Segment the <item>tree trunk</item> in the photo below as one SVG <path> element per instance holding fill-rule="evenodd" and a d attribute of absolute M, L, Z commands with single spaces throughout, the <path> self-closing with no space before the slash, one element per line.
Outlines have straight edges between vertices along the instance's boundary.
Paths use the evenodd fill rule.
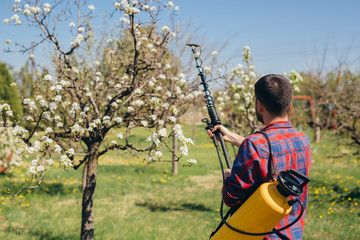
<path fill-rule="evenodd" d="M 83 192 L 82 207 L 82 213 L 81 236 L 81 240 L 92 240 L 94 237 L 94 223 L 93 202 L 94 196 L 96 183 L 96 179 L 98 162 L 98 158 L 97 154 L 93 154 L 93 155 L 89 157 L 87 164 L 83 167 L 86 167 L 86 184 Z"/>
<path fill-rule="evenodd" d="M 319 122 L 320 124 L 320 121 L 319 117 L 316 117 L 315 120 L 314 136 L 314 141 L 315 143 L 319 143 L 321 138 L 321 128 Z"/>
<path fill-rule="evenodd" d="M 172 167 L 172 171 L 173 175 L 177 175 L 178 173 L 178 167 L 177 150 L 177 139 L 175 134 L 174 133 L 173 140 L 173 150 Z"/>
<path fill-rule="evenodd" d="M 84 192 L 86 186 L 87 170 L 88 168 L 87 167 L 88 165 L 86 161 L 84 164 L 83 170 L 82 181 L 82 191 Z"/>

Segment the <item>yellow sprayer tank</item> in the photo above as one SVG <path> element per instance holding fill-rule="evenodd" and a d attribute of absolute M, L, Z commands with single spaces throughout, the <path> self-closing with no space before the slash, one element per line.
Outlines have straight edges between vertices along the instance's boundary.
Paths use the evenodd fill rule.
<path fill-rule="evenodd" d="M 281 184 L 279 184 L 279 176 L 277 181 L 263 183 L 226 222 L 231 226 L 242 231 L 250 233 L 258 233 L 271 232 L 274 228 L 284 217 L 290 213 L 292 208 L 287 202 L 290 200 L 289 195 L 293 195 L 298 196 L 302 194 L 302 188 L 310 179 L 297 172 L 294 174 L 304 180 L 304 183 L 300 186 L 299 182 L 294 178 L 288 172 L 292 173 L 296 171 L 290 170 L 286 172 L 281 172 L 279 175 Z M 210 240 L 250 240 L 263 239 L 266 235 L 257 236 L 247 235 L 239 233 L 231 229 L 224 224 L 215 234 Z M 291 189 L 284 189 L 282 188 L 289 186 L 288 180 L 291 180 L 291 183 L 298 183 L 295 188 L 296 190 L 295 194 L 291 194 Z"/>

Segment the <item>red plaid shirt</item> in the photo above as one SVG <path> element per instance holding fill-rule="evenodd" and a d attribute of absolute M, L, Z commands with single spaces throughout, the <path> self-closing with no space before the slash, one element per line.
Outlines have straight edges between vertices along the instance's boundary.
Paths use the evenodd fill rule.
<path fill-rule="evenodd" d="M 222 190 L 224 201 L 228 206 L 234 206 L 243 203 L 262 183 L 270 181 L 267 176 L 268 168 L 269 147 L 264 136 L 260 134 L 252 134 L 245 139 L 239 149 L 232 168 L 232 174 L 226 180 Z M 282 121 L 270 124 L 261 130 L 267 134 L 270 140 L 273 154 L 274 165 L 278 172 L 288 170 L 292 168 L 309 177 L 309 171 L 311 163 L 311 157 L 310 142 L 308 136 L 294 129 L 290 121 Z M 291 239 L 302 239 L 305 215 L 307 203 L 308 191 L 308 184 L 304 188 L 304 192 L 298 199 L 303 203 L 305 210 L 301 219 L 291 227 L 281 232 Z M 294 204 L 291 213 L 284 218 L 276 227 L 278 229 L 285 226 L 294 220 L 300 214 L 300 210 L 299 204 Z M 264 237 L 264 239 L 280 239 L 274 234 Z"/>

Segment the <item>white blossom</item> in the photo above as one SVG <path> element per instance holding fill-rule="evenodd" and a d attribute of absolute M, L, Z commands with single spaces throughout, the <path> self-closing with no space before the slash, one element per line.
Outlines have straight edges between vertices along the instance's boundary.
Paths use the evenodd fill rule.
<path fill-rule="evenodd" d="M 89 111 L 90 109 L 90 107 L 86 106 L 84 106 L 83 110 L 85 113 Z"/>
<path fill-rule="evenodd" d="M 50 127 L 49 127 L 45 129 L 45 133 L 50 134 L 48 133 L 53 133 L 53 129 Z"/>
<path fill-rule="evenodd" d="M 44 167 L 40 165 L 40 166 L 37 167 L 37 171 L 40 172 L 46 171 L 45 170 L 45 168 Z"/>
<path fill-rule="evenodd" d="M 53 77 L 49 74 L 47 74 L 44 76 L 44 80 L 51 81 L 52 81 Z"/>
<path fill-rule="evenodd" d="M 72 132 L 74 133 L 78 133 L 82 130 L 81 129 L 80 125 L 76 123 L 76 124 L 73 125 L 73 127 L 71 127 Z"/>
<path fill-rule="evenodd" d="M 174 3 L 170 1 L 166 4 L 166 6 L 171 7 L 175 6 L 174 5 Z"/>
<path fill-rule="evenodd" d="M 38 164 L 38 159 L 33 159 L 31 162 L 32 167 L 33 166 L 37 166 Z"/>
<path fill-rule="evenodd" d="M 171 29 L 169 27 L 165 25 L 165 26 L 162 27 L 162 31 L 167 32 Z"/>
<path fill-rule="evenodd" d="M 10 110 L 9 110 L 5 112 L 6 115 L 10 117 L 13 117 L 13 112 Z"/>
<path fill-rule="evenodd" d="M 53 165 L 54 161 L 51 159 L 47 159 L 49 160 L 46 160 L 48 164 L 49 165 Z"/>
<path fill-rule="evenodd" d="M 32 13 L 36 14 L 40 12 L 41 11 L 40 7 L 31 7 L 29 8 Z"/>
<path fill-rule="evenodd" d="M 88 6 L 89 9 L 93 11 L 94 9 L 95 11 L 95 6 L 92 4 Z"/>
<path fill-rule="evenodd" d="M 165 128 L 163 128 L 159 130 L 159 135 L 162 137 L 166 137 L 167 135 L 167 129 Z"/>
<path fill-rule="evenodd" d="M 29 132 L 24 128 L 17 125 L 16 125 L 13 130 L 12 133 L 14 136 L 22 136 L 27 133 Z"/>
<path fill-rule="evenodd" d="M 190 159 L 186 161 L 191 165 L 197 165 L 197 160 L 193 159 Z"/>
<path fill-rule="evenodd" d="M 83 35 L 79 33 L 78 35 L 77 33 L 77 35 L 74 41 L 76 42 L 74 43 L 80 44 L 83 40 L 84 42 L 84 38 L 85 39 Z"/>
<path fill-rule="evenodd" d="M 125 17 L 121 17 L 120 20 L 122 22 L 128 24 L 130 24 L 130 22 L 129 18 Z"/>
<path fill-rule="evenodd" d="M 36 170 L 35 166 L 30 166 L 28 171 L 30 174 L 35 175 L 37 173 Z"/>
<path fill-rule="evenodd" d="M 15 24 L 21 24 L 22 23 L 19 17 L 19 15 L 15 14 L 11 17 L 11 20 L 13 20 Z"/>
<path fill-rule="evenodd" d="M 123 121 L 121 117 L 115 117 L 113 120 L 117 123 L 119 124 L 120 123 Z"/>
<path fill-rule="evenodd" d="M 117 136 L 118 138 L 123 139 L 123 134 L 122 133 L 118 133 Z"/>
<path fill-rule="evenodd" d="M 50 122 L 51 118 L 50 113 L 48 111 L 44 111 L 46 112 L 43 112 L 43 116 L 45 120 L 49 120 Z"/>
<path fill-rule="evenodd" d="M 23 119 L 25 121 L 34 121 L 33 117 L 31 116 L 24 116 Z"/>
<path fill-rule="evenodd" d="M 161 151 L 156 151 L 155 154 L 155 156 L 160 157 L 163 155 Z"/>
<path fill-rule="evenodd" d="M 75 102 L 72 104 L 72 109 L 75 110 L 75 111 L 80 109 L 80 107 L 79 103 Z"/>
<path fill-rule="evenodd" d="M 66 156 L 68 155 L 62 155 L 61 158 L 61 162 L 67 167 L 72 167 L 73 166 L 71 160 Z"/>
<path fill-rule="evenodd" d="M 142 100 L 139 99 L 134 101 L 130 104 L 137 107 L 141 107 L 144 103 Z"/>
<path fill-rule="evenodd" d="M 57 144 L 53 147 L 55 148 L 54 151 L 58 153 L 61 153 L 62 149 L 60 145 Z"/>
<path fill-rule="evenodd" d="M 159 97 L 152 97 L 150 100 L 151 104 L 152 103 L 158 104 L 160 102 L 158 98 Z"/>
<path fill-rule="evenodd" d="M 164 109 L 168 109 L 170 106 L 170 104 L 166 102 L 166 104 L 165 102 L 162 106 Z"/>
<path fill-rule="evenodd" d="M 188 154 L 188 147 L 186 146 L 181 146 L 180 149 L 180 151 L 183 156 L 187 156 Z"/>
<path fill-rule="evenodd" d="M 74 22 L 70 22 L 69 25 L 71 27 L 76 27 L 76 26 Z"/>
<path fill-rule="evenodd" d="M 174 116 L 170 116 L 169 119 L 170 121 L 175 123 L 176 122 L 176 118 Z"/>
<path fill-rule="evenodd" d="M 43 100 L 42 98 L 39 102 L 42 107 L 48 107 L 48 105 L 47 101 Z"/>
<path fill-rule="evenodd" d="M 118 9 L 120 9 L 121 8 L 121 4 L 119 2 L 115 2 L 114 7 Z"/>
<path fill-rule="evenodd" d="M 51 10 L 51 5 L 49 3 L 45 3 L 43 6 L 44 8 L 44 12 L 49 13 Z"/>
<path fill-rule="evenodd" d="M 71 155 L 74 155 L 75 154 L 75 150 L 72 148 L 71 148 L 67 150 L 67 153 Z"/>
<path fill-rule="evenodd" d="M 137 94 L 141 94 L 143 91 L 140 89 L 138 88 L 134 90 L 134 93 Z"/>
<path fill-rule="evenodd" d="M 127 108 L 128 113 L 129 112 L 130 113 L 134 112 L 134 108 L 130 106 Z"/>
<path fill-rule="evenodd" d="M 61 95 L 56 95 L 54 99 L 55 102 L 61 102 L 62 98 Z"/>

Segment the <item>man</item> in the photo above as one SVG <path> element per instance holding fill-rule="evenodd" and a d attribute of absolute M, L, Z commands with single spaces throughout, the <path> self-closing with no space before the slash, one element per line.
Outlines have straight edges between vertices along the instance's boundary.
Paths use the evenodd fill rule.
<path fill-rule="evenodd" d="M 294 129 L 291 124 L 288 118 L 288 113 L 292 99 L 292 87 L 289 81 L 283 76 L 271 74 L 263 77 L 258 80 L 255 85 L 255 107 L 257 119 L 266 126 L 261 131 L 266 133 L 270 140 L 273 154 L 274 166 L 277 170 L 277 174 L 281 171 L 285 171 L 291 168 L 309 177 L 309 171 L 311 163 L 311 154 L 309 138 L 304 134 Z M 252 134 L 245 138 L 228 130 L 223 126 L 219 125 L 214 128 L 212 132 L 219 130 L 223 135 L 224 140 L 240 148 L 234 161 L 232 169 L 225 169 L 225 182 L 222 191 L 224 201 L 229 207 L 239 206 L 246 201 L 249 197 L 261 184 L 270 180 L 268 176 L 268 169 L 269 147 L 265 138 L 262 134 Z M 291 227 L 281 232 L 285 236 L 290 239 L 302 239 L 305 215 L 305 211 L 304 214 L 298 222 Z M 285 217 L 276 227 L 278 230 L 292 222 L 300 213 L 300 207 L 295 203 L 290 214 Z M 298 198 L 303 204 L 306 212 L 308 189 L 307 184 L 304 188 L 304 193 Z M 265 239 L 280 239 L 275 233 L 264 238 Z M 209 131 L 209 136 L 212 137 L 212 133 Z"/>

